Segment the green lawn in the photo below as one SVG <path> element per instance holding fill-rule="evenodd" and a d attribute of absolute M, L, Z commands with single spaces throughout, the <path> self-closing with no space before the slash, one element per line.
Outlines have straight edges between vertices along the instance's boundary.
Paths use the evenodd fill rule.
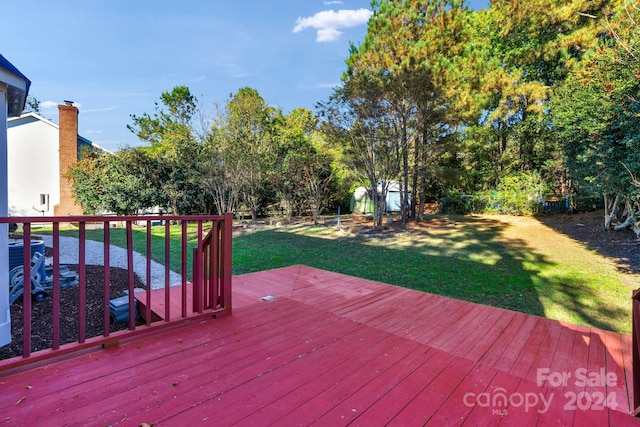
<path fill-rule="evenodd" d="M 486 216 L 454 217 L 455 227 L 430 228 L 391 237 L 363 237 L 350 235 L 325 226 L 266 227 L 235 236 L 233 242 L 233 274 L 241 274 L 297 264 L 301 264 L 391 284 L 583 325 L 630 333 L 631 291 L 638 282 L 638 276 L 622 273 L 611 260 L 587 249 L 580 244 L 544 225 L 534 218 Z M 180 227 L 172 229 L 172 269 L 180 271 Z M 164 262 L 164 240 L 156 236 L 153 240 L 153 259 Z M 145 252 L 145 240 L 143 231 L 134 230 L 134 247 L 141 253 Z M 111 243 L 125 246 L 124 229 L 116 229 L 112 232 Z M 102 240 L 102 230 L 88 230 L 87 239 Z M 190 246 L 195 244 L 196 229 L 189 227 Z M 154 227 L 154 234 L 163 235 L 164 227 Z"/>
<path fill-rule="evenodd" d="M 234 238 L 234 275 L 295 264 L 306 265 L 391 284 L 569 322 L 623 332 L 630 332 L 631 292 L 638 278 L 619 271 L 611 261 L 547 227 L 535 219 L 481 216 L 455 217 L 456 227 L 434 228 L 401 236 L 377 238 L 348 236 L 326 227 L 266 228 Z"/>

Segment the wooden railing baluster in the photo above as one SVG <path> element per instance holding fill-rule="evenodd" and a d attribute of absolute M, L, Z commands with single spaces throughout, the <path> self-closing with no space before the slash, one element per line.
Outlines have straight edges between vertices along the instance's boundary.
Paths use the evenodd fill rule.
<path fill-rule="evenodd" d="M 28 217 L 0 217 L 0 223 L 16 222 L 23 224 L 23 244 L 22 260 L 24 268 L 23 321 L 22 364 L 105 343 L 111 345 L 129 334 L 144 332 L 144 328 L 152 329 L 171 323 L 171 309 L 173 284 L 182 288 L 175 294 L 181 308 L 181 316 L 175 315 L 177 322 L 194 315 L 203 315 L 207 313 L 222 314 L 231 313 L 231 248 L 232 214 L 223 216 L 148 216 L 132 217 L 110 216 Z M 32 354 L 32 331 L 31 264 L 33 257 L 31 252 L 32 224 L 42 224 L 51 226 L 53 252 L 52 265 L 47 267 L 46 277 L 48 294 L 52 301 L 52 343 L 49 351 Z M 68 285 L 60 266 L 61 256 L 61 223 L 77 225 L 78 229 L 78 294 L 79 306 L 77 343 L 61 343 L 62 316 L 61 297 L 62 289 Z M 128 297 L 128 331 L 110 332 L 111 313 L 110 308 L 111 257 L 110 248 L 113 238 L 112 225 L 124 221 Z M 102 313 L 88 313 L 86 307 L 88 295 L 87 270 L 87 236 L 88 224 L 97 224 L 103 227 L 103 297 Z M 151 271 L 151 263 L 153 248 L 153 221 L 164 220 L 164 283 L 158 288 L 165 306 L 154 320 Z M 145 247 L 146 298 L 141 298 L 139 303 L 147 305 L 141 313 L 146 318 L 146 325 L 136 327 L 134 256 L 134 241 L 142 243 L 134 234 L 134 221 L 141 221 L 144 226 L 135 229 L 146 233 Z M 180 221 L 180 270 L 182 277 L 180 283 L 171 283 L 171 221 Z M 193 249 L 193 268 L 191 282 L 188 282 L 187 254 L 189 237 L 188 222 L 194 222 L 197 230 L 196 243 Z M 87 318 L 89 314 L 101 316 L 103 321 L 102 337 L 87 336 Z M 16 359 L 0 360 L 0 371 L 16 366 Z M 193 307 L 187 307 L 187 286 L 193 286 Z M 163 322 L 156 322 L 161 317 Z"/>
<path fill-rule="evenodd" d="M 31 224 L 26 222 L 23 226 L 23 287 L 24 291 L 23 298 L 23 357 L 29 357 L 31 353 L 31 286 L 30 275 L 31 253 Z"/>
<path fill-rule="evenodd" d="M 104 242 L 103 247 L 104 271 L 103 275 L 104 279 L 103 298 L 104 298 L 103 305 L 103 318 L 104 324 L 103 328 L 105 337 L 108 337 L 110 333 L 110 312 L 109 308 L 110 294 L 110 221 L 104 221 L 103 224 L 104 229 L 103 232 L 103 238 Z M 55 272 L 54 277 L 55 279 Z"/>
<path fill-rule="evenodd" d="M 53 229 L 52 241 L 53 251 L 53 294 L 52 309 L 53 329 L 52 350 L 58 350 L 60 345 L 60 261 L 59 263 L 60 255 L 60 247 L 59 243 L 60 239 L 59 226 L 59 222 L 53 222 Z"/>
<path fill-rule="evenodd" d="M 86 261 L 86 244 L 85 222 L 79 222 L 79 251 L 78 255 L 79 281 L 78 285 L 79 287 L 79 303 L 78 307 L 79 315 L 79 343 L 84 343 L 86 338 Z"/>

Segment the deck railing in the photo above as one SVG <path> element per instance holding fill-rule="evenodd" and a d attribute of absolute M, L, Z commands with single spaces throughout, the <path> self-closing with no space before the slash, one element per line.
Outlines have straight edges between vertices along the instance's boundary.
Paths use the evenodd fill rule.
<path fill-rule="evenodd" d="M 199 315 L 225 315 L 231 313 L 232 217 L 230 213 L 220 216 L 92 216 L 46 217 L 0 217 L 0 223 L 16 223 L 22 225 L 23 253 L 22 260 L 24 266 L 31 266 L 32 256 L 30 243 L 37 232 L 34 227 L 45 227 L 42 234 L 50 234 L 52 243 L 52 287 L 47 296 L 52 299 L 52 344 L 50 349 L 32 354 L 31 336 L 32 304 L 38 304 L 29 297 L 29 268 L 24 268 L 23 328 L 22 359 L 0 360 L 0 370 L 14 368 L 37 355 L 41 358 L 50 357 L 96 345 L 111 346 L 126 338 Z M 61 255 L 69 256 L 74 254 L 62 254 L 60 249 L 61 225 L 77 230 L 78 290 L 78 335 L 76 343 L 64 344 L 60 343 L 60 295 L 61 291 L 60 266 Z M 104 275 L 103 279 L 104 301 L 102 314 L 104 325 L 103 334 L 98 337 L 86 337 L 87 320 L 86 303 L 86 246 L 88 229 L 93 233 L 99 232 L 102 236 Z M 113 237 L 122 238 L 122 230 L 115 236 L 114 228 L 123 228 L 126 242 L 128 282 L 128 331 L 110 332 L 111 315 L 109 307 L 110 297 L 110 245 Z M 137 305 L 134 287 L 134 252 L 142 252 L 146 265 L 144 281 L 146 291 L 141 298 L 143 303 L 142 323 L 136 320 L 136 309 Z M 151 275 L 152 257 L 164 267 L 164 284 L 152 283 Z M 171 234 L 176 232 L 176 226 L 170 224 L 178 224 L 181 245 L 178 260 L 172 259 Z M 163 293 L 164 303 L 159 317 L 152 312 L 152 300 L 158 300 L 158 292 Z M 172 263 L 181 267 L 172 269 L 181 275 L 180 283 L 171 283 Z M 188 252 L 190 246 L 192 251 L 192 270 L 189 278 Z M 180 312 L 171 312 L 171 307 L 180 307 Z M 1 278 L 0 286 L 8 282 L 7 278 Z M 158 239 L 164 239 L 164 245 L 158 243 Z M 175 292 L 179 286 L 182 292 Z M 134 242 L 138 250 L 134 251 Z"/>
<path fill-rule="evenodd" d="M 640 416 L 640 289 L 636 289 L 632 295 L 632 356 L 633 406 L 634 410 L 633 413 L 636 417 Z"/>

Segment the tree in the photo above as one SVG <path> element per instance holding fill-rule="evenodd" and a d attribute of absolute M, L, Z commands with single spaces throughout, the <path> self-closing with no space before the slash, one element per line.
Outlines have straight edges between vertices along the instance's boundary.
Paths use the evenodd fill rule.
<path fill-rule="evenodd" d="M 389 177 L 396 177 L 399 171 L 397 158 L 396 141 L 393 134 L 394 127 L 387 114 L 382 87 L 378 81 L 363 78 L 346 80 L 343 87 L 336 90 L 327 103 L 320 104 L 322 117 L 326 120 L 325 128 L 333 139 L 346 142 L 344 148 L 347 158 L 354 170 L 361 174 L 361 177 L 371 185 L 374 196 L 374 210 L 373 229 L 380 229 L 385 208 L 385 199 L 390 181 Z"/>
<path fill-rule="evenodd" d="M 336 173 L 337 168 L 335 164 L 337 156 L 334 150 L 321 138 L 316 137 L 311 140 L 308 159 L 302 170 L 303 177 L 302 181 L 305 191 L 305 197 L 304 198 L 307 202 L 315 224 L 317 224 L 319 216 L 324 209 L 326 209 L 331 201 L 331 192 L 337 188 Z"/>
<path fill-rule="evenodd" d="M 270 176 L 271 183 L 274 187 L 287 216 L 310 212 L 316 222 L 321 211 L 328 206 L 334 176 L 333 165 L 334 157 L 333 152 L 317 129 L 318 120 L 311 111 L 299 107 L 280 119 L 274 140 L 274 148 L 276 152 L 276 160 Z"/>
<path fill-rule="evenodd" d="M 132 115 L 133 124 L 128 126 L 129 130 L 137 135 L 141 140 L 149 142 L 150 146 L 146 148 L 148 156 L 155 157 L 161 170 L 157 173 L 165 195 L 170 209 L 174 215 L 184 214 L 207 213 L 200 168 L 202 164 L 202 145 L 194 133 L 192 121 L 198 109 L 197 100 L 185 86 L 177 86 L 170 92 L 164 92 L 161 96 L 162 107 L 156 103 L 156 111 L 152 116 L 146 113 L 140 116 Z"/>
<path fill-rule="evenodd" d="M 40 107 L 41 103 L 35 96 L 29 95 L 27 98 L 24 112 L 32 112 L 41 115 L 41 111 Z"/>
<path fill-rule="evenodd" d="M 70 168 L 68 176 L 72 182 L 72 192 L 76 200 L 82 207 L 84 212 L 92 214 L 101 214 L 105 212 L 112 212 L 119 215 L 134 215 L 156 206 L 162 205 L 163 195 L 161 188 L 157 184 L 158 180 L 156 174 L 159 169 L 155 159 L 146 155 L 142 149 L 128 148 L 119 151 L 114 154 L 109 154 L 99 150 L 85 151 L 82 155 L 82 159 Z"/>
<path fill-rule="evenodd" d="M 215 120 L 206 142 L 202 162 L 202 181 L 203 187 L 207 194 L 212 197 L 216 209 L 218 213 L 232 212 L 237 212 L 238 205 L 242 183 L 242 178 L 237 172 L 239 169 L 237 153 L 233 150 L 228 149 L 228 145 L 225 138 L 226 132 L 224 125 L 224 119 L 219 115 Z"/>
<path fill-rule="evenodd" d="M 483 89 L 490 97 L 480 124 L 491 132 L 486 135 L 496 147 L 484 152 L 494 157 L 490 163 L 495 165 L 494 172 L 487 175 L 489 182 L 496 182 L 510 175 L 517 175 L 522 171 L 543 171 L 549 181 L 557 178 L 562 157 L 561 149 L 554 136 L 548 114 L 550 110 L 548 104 L 553 89 L 564 81 L 597 44 L 609 0 L 564 0 L 515 2 L 506 0 L 492 1 L 490 12 L 478 15 L 478 29 L 487 41 L 486 69 L 483 79 Z"/>
<path fill-rule="evenodd" d="M 557 91 L 552 105 L 554 122 L 564 145 L 572 175 L 582 190 L 602 195 L 605 203 L 604 227 L 618 229 L 632 227 L 640 237 L 640 189 L 637 185 L 637 178 L 640 174 L 640 77 L 640 29 L 637 23 L 640 18 L 640 11 L 631 5 L 619 11 L 609 19 L 607 31 L 603 33 L 596 54 L 589 58 Z"/>
<path fill-rule="evenodd" d="M 212 130 L 212 160 L 218 163 L 220 176 L 224 176 L 230 180 L 228 185 L 221 185 L 216 191 L 220 202 L 227 196 L 233 201 L 238 195 L 250 211 L 252 218 L 256 219 L 262 202 L 261 193 L 267 178 L 267 173 L 273 162 L 273 153 L 271 146 L 274 125 L 280 111 L 266 105 L 264 100 L 255 89 L 244 87 L 230 97 L 225 106 L 224 111 L 214 123 Z"/>
<path fill-rule="evenodd" d="M 387 163 L 395 162 L 395 168 L 384 171 L 390 175 L 376 178 L 382 184 L 382 194 L 375 195 L 383 210 L 387 183 L 394 179 L 400 181 L 402 187 L 401 198 L 402 222 L 406 221 L 409 214 L 409 188 L 411 183 L 414 201 L 419 193 L 420 218 L 426 197 L 428 181 L 443 170 L 437 163 L 452 148 L 449 144 L 460 123 L 471 115 L 473 91 L 476 73 L 471 71 L 477 62 L 473 60 L 474 50 L 464 48 L 470 41 L 470 13 L 465 9 L 463 1 L 450 0 L 416 1 L 403 2 L 373 1 L 373 12 L 365 40 L 359 47 L 353 46 L 347 62 L 347 70 L 343 78 L 346 90 L 340 94 L 354 97 L 375 96 L 367 105 L 376 107 L 370 110 L 373 120 L 379 122 L 385 129 L 386 146 L 384 152 L 391 157 L 383 161 Z M 374 175 L 371 170 L 373 164 L 369 163 L 368 180 Z M 374 217 L 381 221 L 381 214 L 374 210 Z M 374 158 L 381 162 L 380 150 Z"/>
<path fill-rule="evenodd" d="M 82 208 L 83 212 L 90 214 L 99 214 L 110 210 L 104 196 L 106 191 L 105 186 L 108 180 L 106 173 L 107 154 L 103 152 L 89 152 L 85 151 L 79 161 L 70 167 L 67 176 L 71 183 L 72 189 L 72 194 L 75 200 Z"/>

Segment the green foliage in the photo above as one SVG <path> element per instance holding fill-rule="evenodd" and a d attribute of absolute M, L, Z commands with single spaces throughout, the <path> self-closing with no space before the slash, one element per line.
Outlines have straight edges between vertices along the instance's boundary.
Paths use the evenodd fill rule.
<path fill-rule="evenodd" d="M 276 155 L 276 160 L 270 176 L 270 181 L 276 190 L 280 206 L 284 211 L 286 216 L 310 214 L 316 219 L 322 210 L 328 206 L 331 199 L 331 194 L 335 187 L 334 163 L 336 156 L 335 151 L 325 142 L 324 137 L 317 129 L 318 120 L 311 111 L 300 108 L 292 111 L 289 115 L 282 117 L 276 129 L 274 148 Z"/>
<path fill-rule="evenodd" d="M 207 155 L 207 170 L 213 173 L 208 188 L 213 196 L 217 207 L 226 211 L 238 211 L 240 199 L 255 219 L 264 206 L 264 197 L 268 173 L 275 163 L 273 146 L 274 130 L 281 115 L 280 111 L 267 105 L 256 89 L 244 87 L 228 99 L 224 107 L 215 119 L 211 130 Z"/>
<path fill-rule="evenodd" d="M 582 60 L 591 55 L 606 24 L 609 1 L 588 2 L 584 0 L 553 1 L 553 7 L 542 1 L 521 2 L 493 1 L 489 11 L 470 12 L 460 1 L 418 1 L 394 2 L 379 0 L 372 3 L 373 13 L 365 40 L 359 45 L 352 45 L 342 88 L 337 89 L 327 109 L 327 118 L 345 139 L 353 167 L 360 172 L 360 179 L 375 182 L 385 179 L 401 180 L 413 188 L 413 198 L 422 206 L 431 192 L 457 188 L 473 194 L 492 191 L 501 195 L 501 201 L 513 207 L 508 210 L 522 213 L 534 211 L 525 200 L 506 196 L 511 192 L 497 187 L 519 179 L 525 170 L 563 193 L 570 192 L 570 181 L 565 163 L 566 156 L 555 133 L 549 101 L 552 90 L 574 72 Z M 346 121 L 346 111 L 352 116 Z"/>
<path fill-rule="evenodd" d="M 143 150 L 135 149 L 124 149 L 112 155 L 99 151 L 88 151 L 84 153 L 81 161 L 70 168 L 68 177 L 72 180 L 72 192 L 76 200 L 82 207 L 84 212 L 90 214 L 101 214 L 105 212 L 112 212 L 119 215 L 131 215 L 141 213 L 150 208 L 163 205 L 163 198 L 162 189 L 157 185 L 159 168 L 155 158 L 148 156 Z"/>
<path fill-rule="evenodd" d="M 605 199 L 620 200 L 626 204 L 626 208 L 617 215 L 616 201 L 607 214 L 613 216 L 623 224 L 630 221 L 627 225 L 637 224 L 636 216 L 640 215 L 639 183 L 637 178 L 640 174 L 640 79 L 640 29 L 637 23 L 640 18 L 640 12 L 630 6 L 626 11 L 617 15 L 611 22 L 609 31 L 602 35 L 597 53 L 583 63 L 581 69 L 575 73 L 557 90 L 553 105 L 554 123 L 563 144 L 571 171 L 583 193 L 604 195 Z M 611 224 L 605 222 L 606 228 Z"/>
<path fill-rule="evenodd" d="M 398 181 L 402 183 L 401 202 L 402 221 L 406 221 L 410 213 L 409 199 L 420 200 L 419 206 L 423 206 L 433 180 L 447 180 L 457 127 L 465 120 L 480 115 L 473 90 L 478 82 L 474 68 L 478 62 L 473 60 L 475 50 L 466 48 L 472 43 L 470 20 L 471 15 L 464 7 L 462 1 L 440 0 L 427 2 L 415 1 L 400 2 L 376 1 L 372 3 L 373 12 L 364 42 L 358 46 L 352 45 L 343 80 L 344 86 L 336 90 L 329 103 L 323 105 L 326 118 L 333 130 L 332 136 L 344 142 L 352 167 L 358 172 L 360 181 L 377 182 Z M 384 203 L 374 205 L 374 227 L 381 227 Z M 384 201 L 384 193 L 377 198 Z"/>
<path fill-rule="evenodd" d="M 41 103 L 39 99 L 32 95 L 29 95 L 26 100 L 26 104 L 25 106 L 24 113 L 31 112 L 41 115 Z"/>
<path fill-rule="evenodd" d="M 151 143 L 150 147 L 144 148 L 146 155 L 155 159 L 157 166 L 155 185 L 162 189 L 165 201 L 161 206 L 166 207 L 174 214 L 197 214 L 210 213 L 210 208 L 206 205 L 200 171 L 202 163 L 203 148 L 201 143 L 196 136 L 192 127 L 192 120 L 198 110 L 197 99 L 192 95 L 187 87 L 177 86 L 170 92 L 166 92 L 161 95 L 162 107 L 156 103 L 156 111 L 153 115 L 145 114 L 141 116 L 132 115 L 133 124 L 127 127 L 142 140 Z"/>
<path fill-rule="evenodd" d="M 71 181 L 72 187 L 72 193 L 75 200 L 82 208 L 84 213 L 91 214 L 98 214 L 110 210 L 107 206 L 108 204 L 104 197 L 105 189 L 108 179 L 105 173 L 107 160 L 107 154 L 99 152 L 84 152 L 81 160 L 77 163 L 71 166 L 67 174 L 67 178 Z"/>
<path fill-rule="evenodd" d="M 545 182 L 534 172 L 506 176 L 503 180 L 499 182 L 495 190 L 487 190 L 468 195 L 456 189 L 450 189 L 447 193 L 446 197 L 441 200 L 442 211 L 446 213 L 464 214 L 473 213 L 493 213 L 517 215 L 532 215 L 538 213 L 542 210 L 542 204 L 545 196 L 550 190 Z"/>
<path fill-rule="evenodd" d="M 238 212 L 246 209 L 253 218 L 270 210 L 283 211 L 287 216 L 309 214 L 315 217 L 330 204 L 337 184 L 335 171 L 339 167 L 335 162 L 340 152 L 327 143 L 324 135 L 317 127 L 318 120 L 311 111 L 301 108 L 295 109 L 285 116 L 280 109 L 269 106 L 254 88 L 241 88 L 237 94 L 231 96 L 223 108 L 219 108 L 206 142 L 206 153 L 203 163 L 203 180 L 207 192 L 220 212 Z"/>
<path fill-rule="evenodd" d="M 505 177 L 499 184 L 497 190 L 490 195 L 487 191 L 481 196 L 486 200 L 490 201 L 486 210 L 488 212 L 508 213 L 518 215 L 530 215 L 540 212 L 542 199 L 550 190 L 537 173 L 519 173 L 521 174 Z"/>
<path fill-rule="evenodd" d="M 477 213 L 474 197 L 466 194 L 463 192 L 455 188 L 450 188 L 447 192 L 445 197 L 440 200 L 441 208 L 441 213 L 454 214 L 462 214 Z"/>
<path fill-rule="evenodd" d="M 483 64 L 480 79 L 484 112 L 479 121 L 466 130 L 464 142 L 467 146 L 464 153 L 464 183 L 467 191 L 474 192 L 495 189 L 498 182 L 522 171 L 536 171 L 550 184 L 562 192 L 569 192 L 569 177 L 564 163 L 565 157 L 550 117 L 553 108 L 549 103 L 553 90 L 580 67 L 580 63 L 591 56 L 606 25 L 611 1 L 561 0 L 544 1 L 538 0 L 516 2 L 503 0 L 492 1 L 490 10 L 474 14 L 473 24 L 476 32 L 476 49 Z M 482 132 L 477 127 L 485 128 Z"/>

